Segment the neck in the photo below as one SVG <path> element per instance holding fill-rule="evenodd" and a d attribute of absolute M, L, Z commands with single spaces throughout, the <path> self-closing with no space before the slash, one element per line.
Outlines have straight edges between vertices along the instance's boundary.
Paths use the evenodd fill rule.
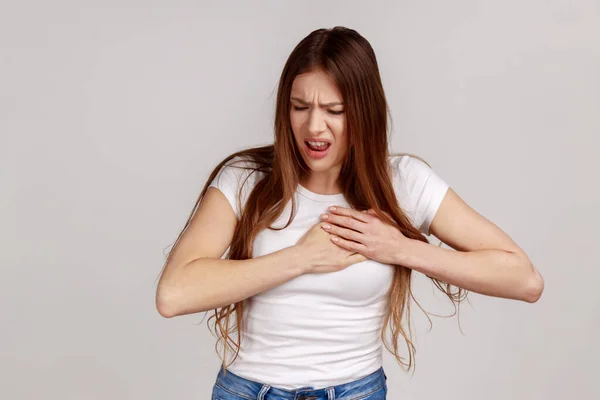
<path fill-rule="evenodd" d="M 339 171 L 334 172 L 332 171 L 320 172 L 322 173 L 312 172 L 307 176 L 300 179 L 300 184 L 310 191 L 319 194 L 337 194 L 342 192 L 342 187 L 339 181 Z"/>

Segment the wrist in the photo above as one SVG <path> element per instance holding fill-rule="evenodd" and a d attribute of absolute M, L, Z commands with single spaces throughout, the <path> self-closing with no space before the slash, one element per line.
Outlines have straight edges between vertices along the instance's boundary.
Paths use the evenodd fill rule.
<path fill-rule="evenodd" d="M 401 265 L 412 269 L 415 265 L 415 258 L 416 254 L 419 250 L 419 246 L 423 244 L 422 242 L 402 236 L 403 240 L 402 238 L 400 245 L 396 247 L 397 249 L 394 255 L 394 264 Z"/>
<path fill-rule="evenodd" d="M 309 257 L 307 257 L 308 252 L 304 249 L 303 244 L 296 244 L 286 249 L 289 253 L 287 258 L 290 260 L 288 267 L 292 272 L 296 276 L 298 276 L 312 272 L 312 263 Z"/>

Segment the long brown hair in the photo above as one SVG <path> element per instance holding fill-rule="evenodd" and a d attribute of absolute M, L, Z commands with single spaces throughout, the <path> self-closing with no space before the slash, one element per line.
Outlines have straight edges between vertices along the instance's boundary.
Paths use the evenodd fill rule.
<path fill-rule="evenodd" d="M 342 27 L 318 29 L 308 35 L 292 51 L 282 71 L 277 92 L 274 132 L 274 144 L 242 150 L 230 155 L 217 165 L 210 175 L 182 231 L 176 241 L 175 247 L 188 226 L 210 184 L 222 168 L 228 166 L 249 169 L 249 174 L 256 173 L 263 175 L 251 191 L 243 208 L 238 195 L 238 203 L 241 214 L 227 255 L 228 259 L 241 260 L 253 257 L 253 240 L 262 229 L 284 229 L 293 221 L 296 207 L 294 194 L 301 177 L 309 171 L 296 145 L 290 123 L 290 96 L 292 84 L 296 75 L 320 69 L 329 74 L 334 80 L 343 98 L 347 120 L 348 152 L 340 173 L 340 179 L 345 197 L 352 208 L 359 210 L 373 209 L 379 218 L 395 226 L 408 238 L 428 242 L 427 238 L 412 225 L 399 204 L 393 188 L 388 149 L 388 108 L 374 51 L 366 39 L 354 30 Z M 411 269 L 397 264 L 389 295 L 390 305 L 382 331 L 382 339 L 385 346 L 396 358 L 398 362 L 409 370 L 413 367 L 415 348 L 411 340 L 410 311 L 410 297 L 414 300 L 411 289 Z M 242 335 L 243 301 L 214 310 L 209 322 L 213 319 L 218 344 L 223 346 L 223 368 L 226 368 L 227 348 L 235 353 L 234 361 L 239 351 Z M 458 287 L 454 292 L 450 285 L 431 278 L 436 286 L 453 302 L 455 309 L 467 293 Z M 290 218 L 283 228 L 271 227 L 290 200 L 292 205 Z M 408 360 L 398 354 L 398 335 L 403 336 L 408 348 Z M 389 326 L 392 334 L 392 348 L 386 343 L 385 332 Z M 231 162 L 234 158 L 249 162 L 239 167 Z M 231 338 L 231 333 L 237 333 L 236 341 Z"/>

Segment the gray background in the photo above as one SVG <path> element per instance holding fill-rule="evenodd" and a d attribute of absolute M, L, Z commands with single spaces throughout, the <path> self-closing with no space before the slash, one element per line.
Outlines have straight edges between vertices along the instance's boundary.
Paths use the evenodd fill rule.
<path fill-rule="evenodd" d="M 285 61 L 294 46 L 313 29 L 344 24 L 361 32 L 375 48 L 393 118 L 393 151 L 420 154 L 474 208 L 505 230 L 528 254 L 545 278 L 545 293 L 536 305 L 472 294 L 460 313 L 462 336 L 456 318 L 434 318 L 433 331 L 418 308 L 413 306 L 417 351 L 416 374 L 405 374 L 386 351 L 385 360 L 391 399 L 600 399 L 597 382 L 600 320 L 598 243 L 600 96 L 600 5 L 598 1 L 488 1 L 292 2 L 106 1 L 2 1 L 0 11 L 0 92 L 1 264 L 0 398 L 11 399 L 208 399 L 219 363 L 204 313 L 163 320 L 154 308 L 155 282 L 167 249 L 181 229 L 202 186 L 215 164 L 234 150 L 270 142 L 276 84 Z M 448 302 L 435 293 L 428 279 L 416 278 L 415 295 L 431 313 L 449 313 Z"/>

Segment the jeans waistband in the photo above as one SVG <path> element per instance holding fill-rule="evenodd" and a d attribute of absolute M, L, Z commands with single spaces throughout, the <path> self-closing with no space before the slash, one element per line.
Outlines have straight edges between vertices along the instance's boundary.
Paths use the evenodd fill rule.
<path fill-rule="evenodd" d="M 245 399 L 252 400 L 268 400 L 272 399 L 281 400 L 346 400 L 361 399 L 381 389 L 386 383 L 387 378 L 382 367 L 366 376 L 354 381 L 334 386 L 318 389 L 308 386 L 299 388 L 294 390 L 290 390 L 274 387 L 267 384 L 246 379 L 234 374 L 228 370 L 224 372 L 223 368 L 220 368 L 215 385 L 228 392 Z"/>

